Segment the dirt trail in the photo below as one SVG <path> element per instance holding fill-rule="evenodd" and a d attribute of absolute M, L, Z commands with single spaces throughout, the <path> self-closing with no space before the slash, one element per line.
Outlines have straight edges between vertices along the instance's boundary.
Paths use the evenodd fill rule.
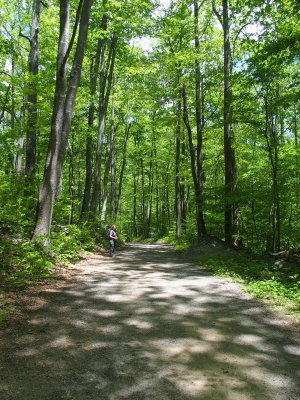
<path fill-rule="evenodd" d="M 268 312 L 246 294 L 241 292 L 238 285 L 214 277 L 182 258 L 169 246 L 136 244 L 128 247 L 112 259 L 96 255 L 80 263 L 78 273 L 73 281 L 55 288 L 48 288 L 37 294 L 24 310 L 23 317 L 17 321 L 11 321 L 1 335 L 0 350 L 0 400 L 158 400 L 300 400 L 300 379 L 299 364 L 300 342 L 295 333 L 289 332 Z"/>

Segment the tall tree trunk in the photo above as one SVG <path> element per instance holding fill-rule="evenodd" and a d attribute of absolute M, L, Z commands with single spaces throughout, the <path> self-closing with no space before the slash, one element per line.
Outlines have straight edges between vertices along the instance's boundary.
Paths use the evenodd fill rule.
<path fill-rule="evenodd" d="M 109 150 L 107 150 L 107 155 L 105 163 L 104 177 L 103 182 L 103 194 L 102 198 L 101 217 L 101 221 L 105 221 L 106 220 L 106 216 L 108 199 L 108 187 L 109 173 L 111 166 L 111 151 Z"/>
<path fill-rule="evenodd" d="M 111 183 L 112 185 L 114 171 L 113 170 L 114 168 L 112 159 L 114 156 L 114 137 L 115 133 L 114 112 L 114 107 L 112 103 L 112 120 L 111 124 L 110 135 L 108 144 L 106 157 L 104 174 L 103 183 L 103 194 L 102 198 L 101 217 L 101 221 L 106 221 L 106 216 L 109 193 L 108 189 L 109 177 L 111 177 Z M 111 203 L 110 211 L 111 217 L 113 214 L 112 203 Z M 111 194 L 112 194 L 112 189 Z"/>
<path fill-rule="evenodd" d="M 9 102 L 9 94 L 11 90 L 12 92 L 12 96 L 11 94 L 12 100 L 12 104 L 11 108 L 13 113 L 14 106 L 14 102 L 13 104 L 14 99 L 14 95 L 13 84 L 11 85 L 12 84 L 8 85 L 6 89 L 6 93 L 4 99 L 3 105 L 1 105 L 0 124 L 1 125 L 4 118 L 6 109 L 7 109 L 7 105 Z M 13 65 L 14 61 L 12 59 L 12 76 L 14 75 L 13 70 Z"/>
<path fill-rule="evenodd" d="M 196 122 L 197 138 L 196 161 L 197 189 L 195 190 L 197 209 L 197 220 L 198 230 L 200 233 L 200 235 L 206 235 L 206 230 L 204 218 L 203 205 L 203 189 L 204 183 L 203 160 L 203 151 L 202 147 L 203 139 L 203 130 L 204 124 L 203 115 L 203 111 L 201 108 L 202 102 L 201 83 L 201 79 L 199 58 L 200 52 L 199 29 L 198 27 L 199 23 L 199 9 L 198 0 L 194 0 L 194 30 L 195 40 L 194 38 L 195 46 L 196 57 L 195 64 L 195 100 Z"/>
<path fill-rule="evenodd" d="M 278 143 L 277 120 L 277 115 L 272 115 L 269 111 L 268 96 L 269 98 L 269 90 L 265 97 L 265 128 L 264 133 L 266 140 L 267 144 L 267 148 L 272 171 L 272 195 L 273 199 L 271 208 L 270 215 L 272 230 L 272 235 L 267 244 L 267 250 L 271 250 L 273 252 L 280 251 L 280 199 L 279 195 L 278 172 L 278 166 L 279 162 L 278 155 L 278 149 L 279 143 Z"/>
<path fill-rule="evenodd" d="M 140 160 L 141 176 L 141 187 L 142 195 L 141 208 L 142 226 L 143 237 L 145 237 L 145 217 L 146 219 L 145 212 L 145 182 L 144 163 L 142 157 Z"/>
<path fill-rule="evenodd" d="M 148 238 L 150 237 L 150 233 L 152 214 L 152 202 L 153 182 L 153 163 L 152 159 L 153 155 L 153 150 L 151 153 L 151 157 L 150 161 L 148 179 L 148 190 L 147 207 L 146 212 L 145 231 L 145 237 Z"/>
<path fill-rule="evenodd" d="M 182 194 L 180 180 L 180 167 L 181 145 L 181 103 L 178 99 L 177 104 L 177 116 L 176 127 L 175 150 L 175 199 L 176 221 L 176 238 L 179 238 L 181 235 L 182 213 L 182 200 L 181 196 Z"/>
<path fill-rule="evenodd" d="M 134 177 L 133 186 L 133 234 L 135 238 L 138 236 L 137 221 L 137 180 L 136 171 L 134 171 L 133 179 Z"/>
<path fill-rule="evenodd" d="M 190 154 L 191 165 L 191 169 L 194 187 L 194 191 L 196 203 L 196 216 L 198 236 L 200 237 L 206 234 L 206 232 L 203 218 L 202 207 L 202 199 L 201 186 L 199 183 L 198 178 L 197 165 L 196 152 L 195 147 L 193 143 L 192 130 L 189 119 L 187 105 L 187 101 L 186 86 L 184 85 L 182 89 L 183 109 L 183 119 L 187 130 Z"/>
<path fill-rule="evenodd" d="M 187 206 L 187 200 L 188 196 L 186 194 L 186 185 L 183 181 L 181 184 L 180 182 L 181 201 L 181 207 L 182 223 L 182 227 L 185 228 L 186 226 Z M 186 144 L 184 140 L 183 139 L 181 146 L 181 154 L 184 161 L 186 158 Z"/>
<path fill-rule="evenodd" d="M 69 144 L 69 186 L 70 206 L 69 218 L 68 223 L 70 224 L 68 225 L 73 224 L 74 218 L 74 206 L 75 192 L 74 188 L 75 184 L 74 179 L 74 147 L 73 142 L 74 144 L 73 137 L 73 133 L 72 135 L 72 139 Z"/>
<path fill-rule="evenodd" d="M 95 165 L 94 169 L 93 192 L 91 203 L 91 210 L 94 217 L 96 216 L 96 212 L 98 207 L 101 189 L 100 185 L 101 177 L 102 148 L 105 125 L 107 110 L 112 84 L 112 79 L 113 75 L 116 52 L 117 42 L 117 38 L 114 34 L 111 41 L 110 51 L 105 68 L 105 53 L 104 51 L 101 57 L 100 68 L 100 86 L 99 109 L 99 118 L 98 135 L 96 155 Z"/>
<path fill-rule="evenodd" d="M 103 57 L 104 57 L 107 39 L 108 38 L 99 38 L 98 41 L 95 59 L 95 61 L 91 62 L 90 71 L 90 91 L 91 101 L 89 106 L 88 125 L 89 131 L 87 135 L 86 142 L 86 169 L 85 186 L 83 199 L 81 211 L 81 218 L 88 214 L 90 206 L 92 183 L 93 170 L 92 167 L 92 155 L 93 151 L 92 144 L 92 136 L 91 132 L 93 131 L 95 115 L 95 97 L 98 79 L 99 75 L 100 59 L 102 64 L 104 61 Z M 102 19 L 101 26 L 101 30 L 106 31 L 107 27 L 107 22 L 108 18 L 106 12 Z"/>
<path fill-rule="evenodd" d="M 25 112 L 25 104 L 24 101 L 21 107 L 20 120 L 20 130 L 18 142 L 18 147 L 16 163 L 16 170 L 17 174 L 21 174 L 23 171 L 23 160 L 24 140 L 24 130 Z"/>
<path fill-rule="evenodd" d="M 80 17 L 80 27 L 78 35 L 77 44 L 67 91 L 66 88 L 66 65 L 76 33 L 75 28 L 69 46 L 68 45 L 70 6 L 69 0 L 64 1 L 66 2 L 61 2 L 60 17 L 60 33 L 57 63 L 56 86 L 52 122 L 50 139 L 46 164 L 44 174 L 44 178 L 40 190 L 37 213 L 37 221 L 33 237 L 40 235 L 49 235 L 50 233 L 55 198 L 61 177 L 64 158 L 72 119 L 72 115 L 78 86 L 80 81 L 81 69 L 87 37 L 89 18 L 92 2 L 92 0 L 85 0 L 79 5 L 75 27 L 76 29 Z"/>
<path fill-rule="evenodd" d="M 120 214 L 121 208 L 122 188 L 123 182 L 123 178 L 126 165 L 126 160 L 127 146 L 129 135 L 130 128 L 131 124 L 127 121 L 126 124 L 124 140 L 123 155 L 122 164 L 119 179 L 118 191 L 118 195 L 116 213 L 116 217 L 118 218 Z"/>
<path fill-rule="evenodd" d="M 27 119 L 26 146 L 26 153 L 25 174 L 28 178 L 30 180 L 26 182 L 30 185 L 31 177 L 34 176 L 36 169 L 36 141 L 38 125 L 38 109 L 37 105 L 38 99 L 38 92 L 36 79 L 38 74 L 39 39 L 39 27 L 41 3 L 41 0 L 33 0 L 33 7 L 31 24 L 30 47 L 30 51 L 28 59 L 29 81 L 29 94 L 28 94 L 26 107 L 28 116 Z M 26 192 L 30 194 L 31 190 L 28 186 Z"/>
<path fill-rule="evenodd" d="M 238 210 L 235 204 L 233 204 L 232 195 L 236 191 L 237 173 L 235 151 L 233 146 L 234 138 L 232 126 L 232 96 L 231 75 L 232 67 L 231 52 L 230 27 L 228 5 L 228 0 L 222 0 L 223 8 L 223 21 L 224 43 L 224 149 L 225 171 L 225 222 L 224 226 L 225 236 L 225 241 L 228 245 L 232 245 L 236 244 L 234 236 L 237 232 L 238 226 Z"/>
<path fill-rule="evenodd" d="M 160 225 L 159 205 L 159 188 L 158 183 L 157 162 L 156 165 L 156 188 L 155 192 L 156 202 L 156 232 L 158 237 L 160 237 L 161 232 Z"/>
<path fill-rule="evenodd" d="M 16 84 L 12 83 L 11 88 L 11 126 L 14 131 L 15 125 L 15 100 L 15 85 Z M 14 52 L 15 54 L 14 48 L 14 44 L 12 44 L 12 51 L 11 70 L 11 74 L 13 78 L 15 74 L 15 65 Z M 8 156 L 10 163 L 10 170 L 13 171 L 15 167 L 14 162 L 14 158 L 12 152 L 10 151 L 8 155 Z M 9 93 L 9 91 L 7 91 L 7 96 Z"/>
<path fill-rule="evenodd" d="M 116 170 L 115 149 L 115 135 L 116 131 L 115 120 L 114 99 L 112 99 L 112 118 L 111 135 L 111 139 L 110 141 L 111 145 L 110 150 L 110 166 L 111 176 L 110 197 L 110 214 L 113 219 L 115 218 L 116 206 Z"/>

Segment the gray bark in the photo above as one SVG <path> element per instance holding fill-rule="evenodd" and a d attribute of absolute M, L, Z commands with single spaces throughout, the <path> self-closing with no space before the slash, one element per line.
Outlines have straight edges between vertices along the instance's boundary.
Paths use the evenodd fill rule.
<path fill-rule="evenodd" d="M 232 66 L 231 53 L 230 30 L 228 4 L 228 0 L 223 0 L 223 21 L 224 43 L 224 149 L 225 171 L 225 225 L 224 223 L 225 242 L 230 245 L 236 244 L 233 235 L 238 231 L 238 210 L 232 199 L 232 194 L 236 191 L 237 171 L 235 152 L 233 145 L 234 139 L 232 124 L 232 93 L 231 76 Z"/>
<path fill-rule="evenodd" d="M 198 233 L 201 235 L 206 235 L 206 230 L 204 218 L 203 205 L 203 189 L 204 183 L 203 160 L 203 151 L 202 147 L 203 139 L 203 133 L 204 123 L 202 105 L 201 77 L 200 70 L 200 66 L 198 58 L 200 51 L 199 30 L 198 26 L 199 22 L 199 9 L 198 0 L 194 0 L 194 28 L 195 40 L 194 38 L 195 46 L 196 57 L 195 66 L 195 99 L 196 121 L 197 138 L 196 161 L 196 165 L 197 187 L 195 190 L 197 209 L 197 219 Z"/>
<path fill-rule="evenodd" d="M 93 151 L 92 146 L 92 137 L 90 132 L 92 131 L 94 126 L 95 113 L 96 109 L 94 96 L 95 97 L 98 80 L 99 77 L 100 59 L 103 64 L 103 55 L 105 51 L 106 43 L 107 39 L 105 38 L 103 39 L 98 39 L 97 49 L 96 51 L 95 62 L 91 62 L 90 79 L 90 88 L 91 102 L 89 108 L 88 124 L 89 130 L 86 141 L 86 174 L 84 194 L 82 205 L 81 214 L 82 219 L 88 212 L 90 208 L 91 195 L 93 170 L 92 165 L 92 155 Z M 101 28 L 103 31 L 107 29 L 107 16 L 108 15 L 104 14 L 101 24 Z"/>
<path fill-rule="evenodd" d="M 181 117 L 181 103 L 178 99 L 177 104 L 177 124 L 176 128 L 175 149 L 175 198 L 176 220 L 176 238 L 179 238 L 181 235 L 182 213 L 181 185 L 180 182 L 180 166 L 181 144 L 181 123 L 180 125 Z"/>
<path fill-rule="evenodd" d="M 40 0 L 33 0 L 33 7 L 31 24 L 30 47 L 30 51 L 28 59 L 29 83 L 27 101 L 26 107 L 27 111 L 27 120 L 26 143 L 26 152 L 25 175 L 30 176 L 34 176 L 36 169 L 36 141 L 38 125 L 38 109 L 37 105 L 38 99 L 38 92 L 36 79 L 38 74 L 39 39 L 39 28 L 41 4 Z"/>
<path fill-rule="evenodd" d="M 123 182 L 123 178 L 126 165 L 126 160 L 127 146 L 129 135 L 130 128 L 131 124 L 127 122 L 126 124 L 124 142 L 123 153 L 123 157 L 121 169 L 119 179 L 118 192 L 118 196 L 116 208 L 116 217 L 118 217 L 120 213 L 121 207 L 122 190 Z"/>
<path fill-rule="evenodd" d="M 19 175 L 20 174 L 23 172 L 23 160 L 24 140 L 24 126 L 23 126 L 25 118 L 24 113 L 25 115 L 25 104 L 23 103 L 21 108 L 20 127 L 20 132 L 18 142 L 18 148 L 16 162 L 16 171 Z"/>
<path fill-rule="evenodd" d="M 92 0 L 84 0 L 80 18 L 80 27 L 78 35 L 78 39 L 68 86 L 66 91 L 66 68 L 67 56 L 70 52 L 70 45 L 68 48 L 69 19 L 70 11 L 70 6 L 69 1 L 61 2 L 61 10 L 60 15 L 61 21 L 57 65 L 56 88 L 53 113 L 50 139 L 46 164 L 44 174 L 44 178 L 40 190 L 37 214 L 37 222 L 33 236 L 44 235 L 49 235 L 50 233 L 55 198 L 62 172 L 63 163 L 72 119 L 73 108 L 80 79 L 81 69 L 87 37 L 88 26 Z"/>
<path fill-rule="evenodd" d="M 110 162 L 111 180 L 110 201 L 110 211 L 113 218 L 115 217 L 116 205 L 116 165 L 115 144 L 115 134 L 116 128 L 114 122 L 114 118 L 113 121 L 111 132 L 111 151 Z"/>
<path fill-rule="evenodd" d="M 196 205 L 196 216 L 198 236 L 202 236 L 206 234 L 205 226 L 203 217 L 202 206 L 202 195 L 201 188 L 202 186 L 198 180 L 197 161 L 196 155 L 196 151 L 195 147 L 193 143 L 192 130 L 189 119 L 187 105 L 187 101 L 186 86 L 184 85 L 182 89 L 183 109 L 183 119 L 187 130 L 188 136 L 188 140 L 190 153 L 191 167 Z"/>
<path fill-rule="evenodd" d="M 101 178 L 102 147 L 103 143 L 103 138 L 105 127 L 105 123 L 112 82 L 116 52 L 117 42 L 117 37 L 114 35 L 112 38 L 110 50 L 105 69 L 105 54 L 104 50 L 101 56 L 100 69 L 100 86 L 99 109 L 99 118 L 98 135 L 96 155 L 95 165 L 94 169 L 93 192 L 91 204 L 91 210 L 93 215 L 95 216 L 98 207 L 101 190 L 100 184 Z"/>

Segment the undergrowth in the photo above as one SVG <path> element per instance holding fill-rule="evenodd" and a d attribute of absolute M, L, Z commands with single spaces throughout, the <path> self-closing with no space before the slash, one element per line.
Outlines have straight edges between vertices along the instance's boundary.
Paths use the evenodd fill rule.
<path fill-rule="evenodd" d="M 285 266 L 275 265 L 267 260 L 249 259 L 241 257 L 233 257 L 229 258 L 222 256 L 218 256 L 209 259 L 201 257 L 196 259 L 200 265 L 222 277 L 228 277 L 242 283 L 248 292 L 258 298 L 271 300 L 273 304 L 283 307 L 287 311 L 291 313 L 298 319 L 300 318 L 300 280 L 299 267 L 295 266 Z"/>
<path fill-rule="evenodd" d="M 91 251 L 95 251 L 97 246 L 107 247 L 106 230 L 103 228 L 95 227 L 95 225 L 85 225 L 81 227 L 74 225 L 66 226 L 54 226 L 50 238 L 49 245 L 45 246 L 45 237 L 33 241 L 21 239 L 15 239 L 5 236 L 0 237 L 0 259 L 2 262 L 0 265 L 0 293 L 14 289 L 19 289 L 26 286 L 31 282 L 50 277 L 55 266 L 65 264 L 70 261 L 78 260 L 83 252 Z"/>

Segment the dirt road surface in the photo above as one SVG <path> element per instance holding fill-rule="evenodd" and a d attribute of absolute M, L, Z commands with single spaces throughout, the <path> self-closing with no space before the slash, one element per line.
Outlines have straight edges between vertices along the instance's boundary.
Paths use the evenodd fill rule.
<path fill-rule="evenodd" d="M 282 322 L 242 291 L 238 285 L 213 276 L 177 254 L 170 246 L 154 244 L 137 244 L 128 246 L 113 259 L 95 255 L 77 265 L 79 269 L 74 279 L 56 287 L 48 287 L 35 294 L 25 306 L 21 317 L 11 321 L 2 329 L 0 347 L 0 400 L 193 400 L 300 400 L 300 374 L 299 370 L 300 350 L 299 335 L 283 326 Z"/>

